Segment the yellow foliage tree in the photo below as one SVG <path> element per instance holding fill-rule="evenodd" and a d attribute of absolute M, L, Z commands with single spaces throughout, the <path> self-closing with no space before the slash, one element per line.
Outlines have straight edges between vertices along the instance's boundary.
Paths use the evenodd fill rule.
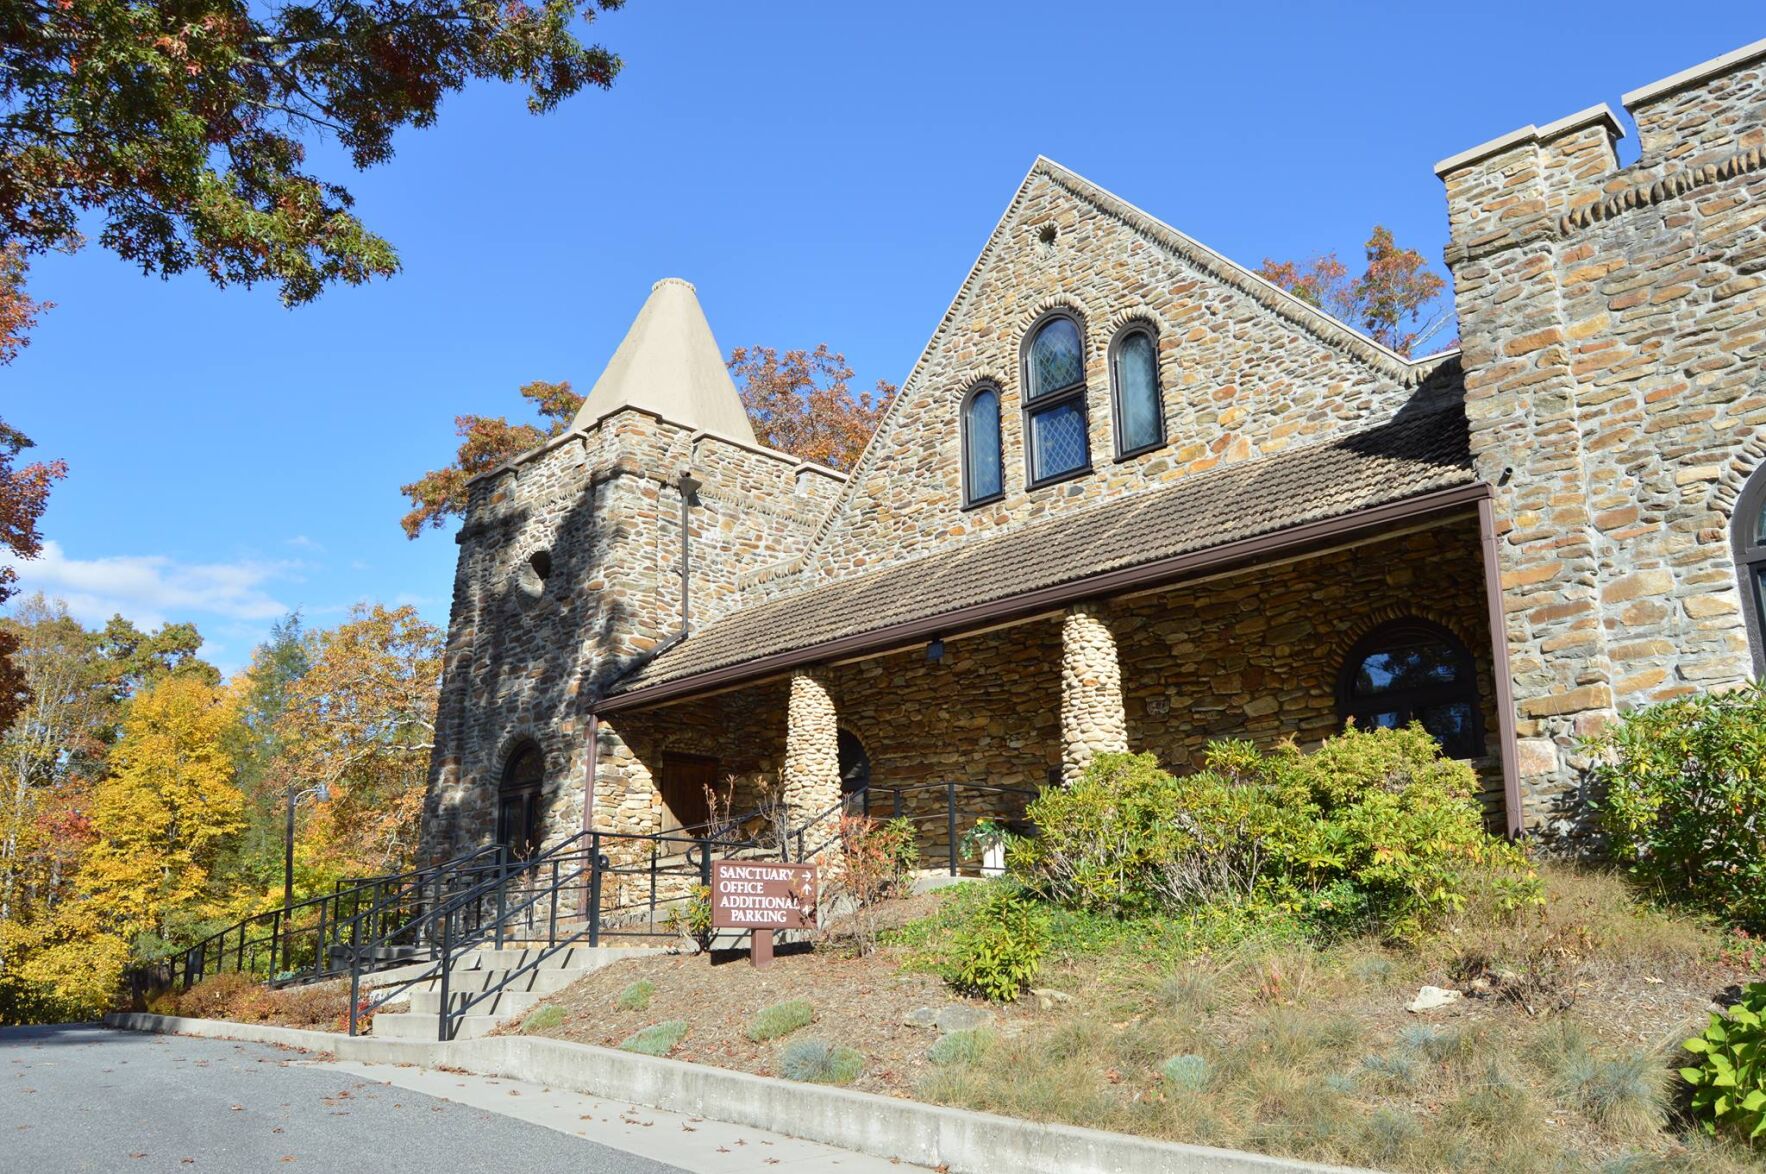
<path fill-rule="evenodd" d="M 176 940 L 184 929 L 215 910 L 218 895 L 212 891 L 212 869 L 226 840 L 243 826 L 243 796 L 233 782 L 233 764 L 224 740 L 234 716 L 229 692 L 193 676 L 169 676 L 130 701 L 119 742 L 111 757 L 112 772 L 98 786 L 93 822 L 97 840 L 87 856 L 81 882 L 94 912 L 106 930 L 128 937 L 149 934 Z"/>
<path fill-rule="evenodd" d="M 308 887 L 316 879 L 383 874 L 406 868 L 414 856 L 436 713 L 444 635 L 409 606 L 390 608 L 376 604 L 354 608 L 347 622 L 318 634 L 309 669 L 289 687 L 287 702 L 275 728 L 281 749 L 276 766 L 281 787 L 326 784 L 331 799 L 314 807 L 296 852 Z"/>

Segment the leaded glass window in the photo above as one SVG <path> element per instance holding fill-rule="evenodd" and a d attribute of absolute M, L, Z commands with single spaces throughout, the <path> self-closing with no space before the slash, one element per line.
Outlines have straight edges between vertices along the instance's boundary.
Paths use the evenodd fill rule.
<path fill-rule="evenodd" d="M 1340 716 L 1362 728 L 1400 728 L 1417 721 L 1436 738 L 1445 754 L 1455 758 L 1473 758 L 1484 754 L 1480 707 L 1474 664 L 1464 645 L 1444 629 L 1415 619 L 1382 625 L 1357 644 L 1344 664 L 1339 693 Z"/>
<path fill-rule="evenodd" d="M 1112 367 L 1118 456 L 1126 456 L 1158 446 L 1164 441 L 1163 407 L 1159 385 L 1156 342 L 1151 331 L 1143 326 L 1126 331 L 1118 340 L 1114 349 Z"/>
<path fill-rule="evenodd" d="M 964 452 L 963 481 L 965 505 L 974 505 L 996 499 L 1003 494 L 1000 397 L 997 389 L 984 385 L 971 393 L 963 407 L 963 440 Z"/>
<path fill-rule="evenodd" d="M 1036 328 L 1025 351 L 1025 425 L 1029 480 L 1032 486 L 1058 480 L 1087 470 L 1090 466 L 1087 416 L 1086 412 L 1083 338 L 1078 321 L 1063 314 L 1048 318 Z"/>

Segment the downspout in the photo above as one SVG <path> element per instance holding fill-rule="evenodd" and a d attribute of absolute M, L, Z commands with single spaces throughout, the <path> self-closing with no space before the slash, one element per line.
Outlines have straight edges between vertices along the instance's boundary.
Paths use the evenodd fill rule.
<path fill-rule="evenodd" d="M 1497 537 L 1496 533 L 1493 496 L 1487 492 L 1478 502 L 1485 589 L 1492 654 L 1492 669 L 1495 685 L 1506 815 L 1507 834 L 1518 840 L 1524 830 L 1518 763 L 1516 720 Z"/>
<path fill-rule="evenodd" d="M 633 665 L 629 672 L 659 657 L 685 640 L 690 633 L 690 587 L 691 573 L 690 550 L 690 504 L 693 496 L 703 484 L 684 469 L 676 483 L 681 495 L 680 529 L 681 533 L 681 581 L 680 628 L 654 649 L 639 665 Z"/>

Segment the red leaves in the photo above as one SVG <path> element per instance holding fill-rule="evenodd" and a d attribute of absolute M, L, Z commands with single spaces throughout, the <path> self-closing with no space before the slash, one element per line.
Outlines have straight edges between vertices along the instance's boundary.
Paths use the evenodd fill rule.
<path fill-rule="evenodd" d="M 1417 250 L 1399 248 L 1390 229 L 1376 225 L 1365 246 L 1367 268 L 1360 277 L 1350 278 L 1348 268 L 1332 253 L 1320 254 L 1303 263 L 1265 258 L 1257 274 L 1313 305 L 1362 330 L 1379 343 L 1407 357 L 1445 327 L 1452 318 L 1452 308 L 1432 306 L 1446 289 L 1446 281 L 1431 270 Z"/>
<path fill-rule="evenodd" d="M 879 379 L 874 392 L 853 394 L 848 384 L 853 375 L 842 353 L 832 353 L 824 342 L 811 351 L 792 350 L 781 353 L 770 347 L 739 347 L 732 351 L 728 365 L 741 384 L 741 396 L 761 443 L 835 469 L 849 469 L 860 455 L 898 389 Z"/>

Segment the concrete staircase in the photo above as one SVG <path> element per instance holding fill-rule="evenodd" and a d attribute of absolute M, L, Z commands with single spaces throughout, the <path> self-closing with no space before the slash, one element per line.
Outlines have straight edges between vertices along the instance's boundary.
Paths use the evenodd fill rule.
<path fill-rule="evenodd" d="M 502 986 L 493 996 L 477 1004 L 457 1022 L 454 1039 L 484 1036 L 500 1025 L 525 1015 L 548 995 L 562 989 L 586 975 L 622 959 L 663 952 L 655 947 L 564 947 L 510 983 L 507 976 L 544 952 L 543 948 L 511 946 L 501 949 L 486 947 L 466 953 L 454 962 L 449 973 L 449 1004 L 456 1010 L 481 992 Z M 434 1041 L 438 1038 L 441 994 L 439 976 L 411 989 L 408 1009 L 401 1012 L 384 1010 L 374 1015 L 372 1035 L 382 1038 Z"/>

